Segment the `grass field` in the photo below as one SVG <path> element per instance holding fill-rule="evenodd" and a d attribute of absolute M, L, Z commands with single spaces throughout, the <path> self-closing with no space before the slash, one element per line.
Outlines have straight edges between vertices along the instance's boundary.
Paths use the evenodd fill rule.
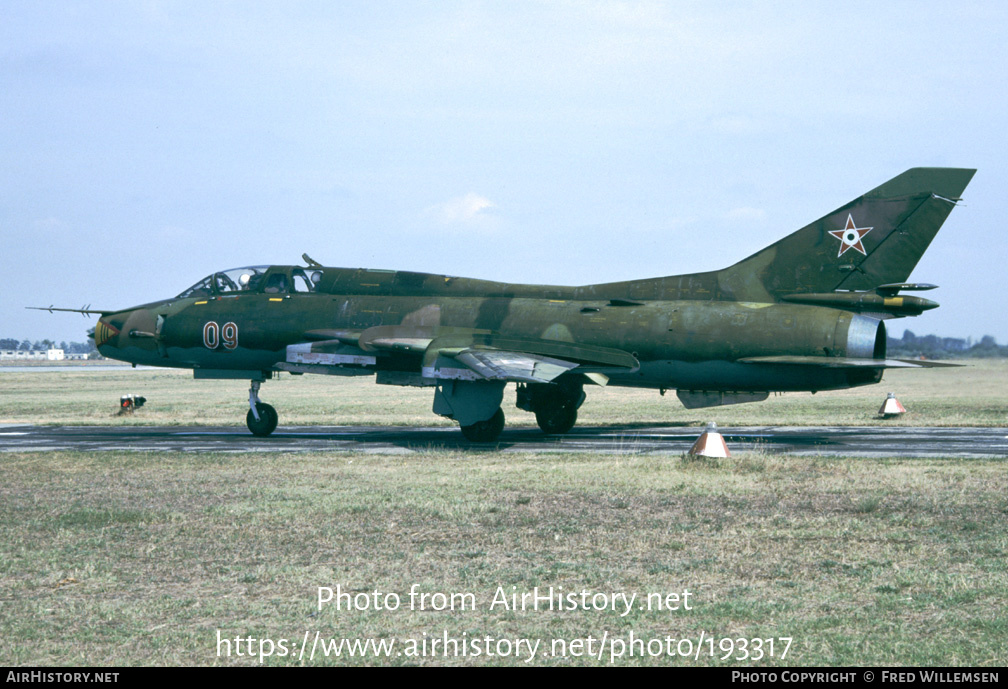
<path fill-rule="evenodd" d="M 836 392 L 782 394 L 763 402 L 692 411 L 684 409 L 672 391 L 663 398 L 654 390 L 588 386 L 586 402 L 579 412 L 579 424 L 672 424 L 701 425 L 711 420 L 721 425 L 843 425 L 1008 426 L 1008 360 L 978 360 L 963 367 L 888 371 L 882 384 Z M 59 372 L 0 373 L 0 423 L 92 425 L 119 424 L 164 425 L 244 425 L 249 383 L 241 381 L 195 381 L 190 372 L 166 369 L 97 371 L 82 367 L 69 367 Z M 431 412 L 432 389 L 375 385 L 371 377 L 356 378 L 284 375 L 263 385 L 261 397 L 278 408 L 281 425 L 451 425 Z M 893 391 L 910 412 L 899 420 L 879 421 L 876 414 L 888 391 Z M 505 392 L 504 407 L 510 425 L 535 426 L 534 416 L 514 408 L 513 386 Z M 133 416 L 117 416 L 119 396 L 130 393 L 145 395 L 147 404 Z"/>
<path fill-rule="evenodd" d="M 1008 469 L 1004 460 L 816 459 L 753 453 L 718 461 L 689 461 L 676 456 L 431 451 L 400 455 L 345 453 L 249 454 L 141 453 L 0 453 L 0 665 L 258 664 L 258 657 L 237 656 L 236 637 L 274 644 L 266 664 L 523 664 L 529 653 L 517 640 L 539 641 L 532 665 L 1004 665 L 1008 659 Z M 793 395 L 700 415 L 652 392 L 592 390 L 581 417 L 585 423 L 845 423 L 870 424 L 886 391 L 894 389 L 911 412 L 900 424 L 1005 425 L 1005 365 L 987 362 L 975 368 L 889 373 L 883 386 L 841 393 Z M 0 420 L 9 423 L 242 423 L 246 384 L 192 381 L 183 374 L 157 371 L 83 372 L 0 374 Z M 303 376 L 267 382 L 262 397 L 278 405 L 283 423 L 431 424 L 430 392 Z M 535 588 L 637 596 L 632 610 L 508 610 L 493 604 L 496 591 L 525 593 Z M 319 638 L 397 640 L 390 655 L 296 657 L 306 634 L 309 648 Z M 318 588 L 338 586 L 363 600 L 400 598 L 397 610 L 317 610 Z M 409 592 L 471 594 L 474 609 L 438 610 L 411 607 Z M 446 635 L 455 640 L 491 640 L 495 656 L 445 657 L 430 643 Z M 690 593 L 691 610 L 641 609 L 649 594 Z M 142 393 L 151 401 L 133 417 L 113 417 L 120 393 Z M 646 656 L 611 658 L 634 635 Z M 530 425 L 533 417 L 513 410 L 511 420 Z M 668 656 L 668 637 L 674 654 L 699 649 L 698 657 Z M 429 655 L 417 657 L 410 648 L 427 641 Z M 602 658 L 574 654 L 600 650 Z"/>
<path fill-rule="evenodd" d="M 686 462 L 678 458 L 438 453 L 404 457 L 321 453 L 277 456 L 123 454 L 2 454 L 0 664 L 197 664 L 258 662 L 247 658 L 217 658 L 217 636 L 301 640 L 306 632 L 326 637 L 419 639 L 443 635 L 540 640 L 602 638 L 716 638 L 719 659 L 721 638 L 792 638 L 788 656 L 757 663 L 797 665 L 1003 665 L 1006 659 L 1008 576 L 1008 478 L 1000 461 L 827 461 L 756 456 L 720 463 Z M 489 610 L 497 586 L 521 592 L 537 587 L 646 594 L 691 591 L 691 610 L 614 612 Z M 319 585 L 359 593 L 396 593 L 403 601 L 399 611 L 317 611 Z M 408 593 L 415 583 L 423 593 L 474 593 L 477 609 L 451 612 L 409 610 Z M 315 658 L 312 664 L 377 663 L 521 664 L 521 659 L 508 658 Z M 698 660 L 671 657 L 616 660 L 621 664 L 719 664 L 703 653 Z M 607 664 L 609 650 L 603 659 L 536 657 L 534 664 Z M 298 664 L 293 658 L 271 658 L 271 664 Z"/>

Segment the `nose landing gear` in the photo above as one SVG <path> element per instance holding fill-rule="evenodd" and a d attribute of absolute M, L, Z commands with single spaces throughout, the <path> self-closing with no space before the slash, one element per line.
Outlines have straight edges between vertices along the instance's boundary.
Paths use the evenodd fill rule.
<path fill-rule="evenodd" d="M 267 437 L 276 429 L 278 422 L 278 415 L 274 407 L 259 400 L 258 393 L 261 382 L 252 380 L 249 395 L 249 410 L 246 417 L 246 424 L 253 435 L 260 437 Z"/>

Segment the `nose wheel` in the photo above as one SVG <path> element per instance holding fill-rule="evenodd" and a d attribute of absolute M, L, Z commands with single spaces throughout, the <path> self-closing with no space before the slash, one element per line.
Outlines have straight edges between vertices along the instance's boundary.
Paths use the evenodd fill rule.
<path fill-rule="evenodd" d="M 267 437 L 276 429 L 278 422 L 278 415 L 274 407 L 259 400 L 258 393 L 260 385 L 260 381 L 252 381 L 250 390 L 249 403 L 250 407 L 246 417 L 246 424 L 252 434 L 258 437 Z"/>
<path fill-rule="evenodd" d="M 247 413 L 246 423 L 252 434 L 261 437 L 265 437 L 270 435 L 274 431 L 278 424 L 278 415 L 274 408 L 270 405 L 265 403 L 259 403 L 255 406 L 259 417 L 257 420 L 251 408 Z"/>

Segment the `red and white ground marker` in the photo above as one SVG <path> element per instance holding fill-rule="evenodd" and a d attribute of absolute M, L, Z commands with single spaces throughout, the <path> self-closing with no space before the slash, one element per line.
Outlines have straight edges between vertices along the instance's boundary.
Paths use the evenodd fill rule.
<path fill-rule="evenodd" d="M 697 440 L 688 453 L 689 456 L 716 458 L 726 458 L 731 456 L 723 437 L 717 430 L 716 423 L 713 422 L 708 424 L 704 431 Z"/>
<path fill-rule="evenodd" d="M 879 410 L 878 414 L 884 418 L 889 419 L 897 417 L 905 413 L 907 411 L 896 398 L 894 393 L 890 392 Z"/>

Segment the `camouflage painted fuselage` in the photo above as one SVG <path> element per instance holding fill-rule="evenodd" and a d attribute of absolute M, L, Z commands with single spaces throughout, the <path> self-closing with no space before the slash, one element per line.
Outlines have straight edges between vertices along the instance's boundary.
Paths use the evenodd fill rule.
<path fill-rule="evenodd" d="M 416 273 L 323 268 L 321 280 L 313 293 L 212 295 L 160 302 L 102 318 L 116 334 L 98 345 L 104 355 L 142 364 L 222 371 L 271 371 L 287 361 L 287 346 L 327 338 L 329 334 L 363 332 L 378 326 L 404 326 L 433 339 L 446 332 L 475 331 L 573 346 L 584 345 L 628 351 L 640 364 L 636 371 L 611 372 L 611 384 L 655 388 L 738 391 L 828 390 L 875 382 L 882 376 L 879 369 L 810 370 L 790 364 L 738 363 L 744 358 L 781 356 L 884 357 L 882 327 L 878 321 L 835 309 L 803 305 L 716 300 L 717 292 L 688 282 L 678 291 L 694 298 L 640 302 L 621 299 L 621 293 L 603 286 L 567 287 L 505 284 Z M 377 358 L 374 369 L 418 373 L 422 357 L 412 350 Z M 219 329 L 233 323 L 233 338 L 206 333 L 208 323 Z M 293 266 L 272 266 L 269 271 L 289 273 Z"/>

